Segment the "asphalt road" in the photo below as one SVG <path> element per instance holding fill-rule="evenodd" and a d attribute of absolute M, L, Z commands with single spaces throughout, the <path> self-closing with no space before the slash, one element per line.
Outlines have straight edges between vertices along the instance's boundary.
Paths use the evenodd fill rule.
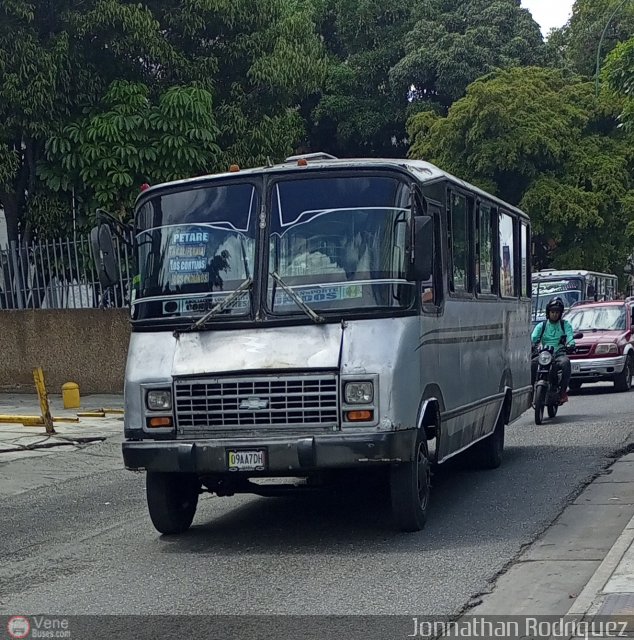
<path fill-rule="evenodd" d="M 96 614 L 387 614 L 420 615 L 457 613 L 475 595 L 488 588 L 489 581 L 548 526 L 576 493 L 599 471 L 611 462 L 609 455 L 634 440 L 632 414 L 633 393 L 613 393 L 610 386 L 591 386 L 572 397 L 556 419 L 537 428 L 528 413 L 508 429 L 504 465 L 496 471 L 473 471 L 456 464 L 434 475 L 433 502 L 425 531 L 408 535 L 393 531 L 387 497 L 367 491 L 341 491 L 333 500 L 310 496 L 271 498 L 244 496 L 228 498 L 202 497 L 192 530 L 178 538 L 164 538 L 155 532 L 146 512 L 143 475 L 122 471 L 117 444 L 99 445 L 88 450 L 27 459 L 11 467 L 12 473 L 35 477 L 54 464 L 72 471 L 81 459 L 82 477 L 57 480 L 50 486 L 0 498 L 0 609 L 1 613 Z M 92 465 L 86 456 L 99 456 L 99 464 Z"/>

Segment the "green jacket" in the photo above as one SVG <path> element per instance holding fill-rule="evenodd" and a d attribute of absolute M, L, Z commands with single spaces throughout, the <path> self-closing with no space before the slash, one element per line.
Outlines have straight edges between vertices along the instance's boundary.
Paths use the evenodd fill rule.
<path fill-rule="evenodd" d="M 572 326 L 566 319 L 555 322 L 546 321 L 546 325 L 542 336 L 543 322 L 536 325 L 531 336 L 531 341 L 535 344 L 541 343 L 544 347 L 553 347 L 556 353 L 566 348 L 560 344 L 561 336 L 565 334 L 566 338 L 566 344 L 570 346 L 575 346 Z M 563 324 L 563 333 L 562 330 L 562 322 Z"/>

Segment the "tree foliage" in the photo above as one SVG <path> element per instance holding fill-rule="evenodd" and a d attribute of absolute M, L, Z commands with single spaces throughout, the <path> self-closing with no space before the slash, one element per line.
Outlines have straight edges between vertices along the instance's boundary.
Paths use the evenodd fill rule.
<path fill-rule="evenodd" d="M 406 152 L 405 125 L 407 114 L 407 88 L 400 86 L 394 86 L 390 77 L 390 69 L 398 63 L 404 53 L 403 43 L 407 32 L 414 24 L 413 2 L 406 0 L 394 0 L 388 4 L 380 0 L 324 0 L 320 6 L 320 27 L 329 56 L 328 72 L 321 97 L 313 112 L 307 115 L 311 120 L 310 143 L 313 148 L 324 150 L 343 156 L 381 155 L 386 156 L 402 155 Z"/>
<path fill-rule="evenodd" d="M 613 105 L 594 99 L 594 85 L 555 70 L 540 68 L 523 68 L 496 72 L 477 81 L 470 86 L 465 97 L 454 104 L 445 118 L 428 112 L 411 119 L 409 129 L 413 142 L 410 152 L 411 157 L 423 158 L 478 184 L 525 210 L 531 216 L 538 245 L 553 251 L 551 255 L 541 250 L 537 256 L 537 266 L 580 267 L 622 272 L 629 249 L 624 230 L 634 218 L 630 202 L 634 194 L 634 144 L 614 127 L 615 115 Z"/>
<path fill-rule="evenodd" d="M 634 133 L 634 37 L 627 41 L 619 44 L 608 57 L 603 74 L 604 80 L 607 86 L 607 95 L 609 99 L 613 99 L 621 105 L 620 122 L 626 131 Z"/>
<path fill-rule="evenodd" d="M 27 201 L 66 201 L 70 210 L 70 188 L 84 205 L 125 203 L 131 183 L 143 174 L 153 178 L 182 177 L 226 167 L 229 162 L 251 165 L 292 152 L 305 129 L 299 110 L 300 101 L 320 87 L 325 71 L 325 61 L 311 6 L 302 0 L 269 0 L 254 11 L 250 0 L 149 0 L 145 4 L 123 0 L 60 0 L 34 3 L 27 0 L 4 0 L 0 6 L 0 152 L 0 201 L 7 216 L 10 238 L 17 239 L 19 226 L 28 237 Z"/>
<path fill-rule="evenodd" d="M 218 130 L 213 114 L 212 96 L 207 90 L 194 87 L 169 87 L 153 104 L 147 85 L 122 81 L 114 81 L 105 95 L 103 101 L 85 116 L 66 126 L 60 134 L 50 137 L 46 145 L 47 162 L 40 163 L 39 174 L 53 192 L 66 191 L 74 184 L 89 184 L 93 195 L 92 206 L 100 205 L 118 209 L 123 212 L 137 194 L 139 185 L 145 182 L 162 182 L 197 173 L 206 173 L 217 164 L 220 150 L 216 142 Z"/>
<path fill-rule="evenodd" d="M 390 72 L 391 81 L 403 90 L 414 84 L 416 98 L 439 104 L 446 108 L 463 95 L 468 85 L 479 77 L 499 68 L 540 64 L 544 61 L 545 51 L 539 27 L 527 10 L 521 8 L 516 0 L 431 0 L 420 4 L 418 11 L 418 20 L 405 39 L 405 54 Z"/>
<path fill-rule="evenodd" d="M 469 83 L 496 68 L 541 63 L 546 55 L 539 28 L 528 11 L 520 8 L 517 0 L 420 0 L 416 2 L 397 0 L 387 3 L 377 0 L 321 0 L 321 28 L 330 57 L 329 73 L 322 97 L 313 114 L 314 124 L 311 141 L 313 147 L 328 149 L 343 155 L 402 155 L 406 147 L 405 123 L 408 116 L 430 101 L 442 111 L 463 94 Z"/>
<path fill-rule="evenodd" d="M 578 73 L 589 77 L 595 75 L 596 65 L 598 54 L 600 63 L 614 48 L 617 44 L 630 38 L 634 32 L 634 4 L 620 0 L 575 0 L 570 21 L 563 29 L 563 38 L 565 42 L 566 57 L 574 70 Z M 601 37 L 604 33 L 604 39 L 599 48 Z"/>

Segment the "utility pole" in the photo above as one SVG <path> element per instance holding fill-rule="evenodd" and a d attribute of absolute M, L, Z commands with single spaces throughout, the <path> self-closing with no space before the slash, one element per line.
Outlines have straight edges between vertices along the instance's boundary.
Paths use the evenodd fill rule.
<path fill-rule="evenodd" d="M 618 12 L 629 0 L 622 0 L 613 12 L 607 22 L 604 28 L 598 45 L 597 52 L 597 56 L 595 76 L 595 96 L 598 96 L 599 92 L 599 79 L 601 60 L 601 48 L 606 34 L 610 24 L 612 20 Z"/>

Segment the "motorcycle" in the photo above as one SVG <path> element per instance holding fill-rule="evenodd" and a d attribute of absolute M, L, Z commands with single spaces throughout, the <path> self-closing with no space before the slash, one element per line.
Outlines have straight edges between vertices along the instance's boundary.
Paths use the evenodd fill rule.
<path fill-rule="evenodd" d="M 544 347 L 534 350 L 538 363 L 533 396 L 533 406 L 535 414 L 535 423 L 540 426 L 543 422 L 545 408 L 550 419 L 554 418 L 557 414 L 560 403 L 560 387 L 562 376 L 562 370 L 556 366 L 556 356 L 554 347 Z M 575 347 L 567 346 L 563 335 L 560 344 L 565 347 L 567 355 L 575 352 Z M 577 333 L 572 337 L 576 340 L 583 338 L 583 333 Z"/>

